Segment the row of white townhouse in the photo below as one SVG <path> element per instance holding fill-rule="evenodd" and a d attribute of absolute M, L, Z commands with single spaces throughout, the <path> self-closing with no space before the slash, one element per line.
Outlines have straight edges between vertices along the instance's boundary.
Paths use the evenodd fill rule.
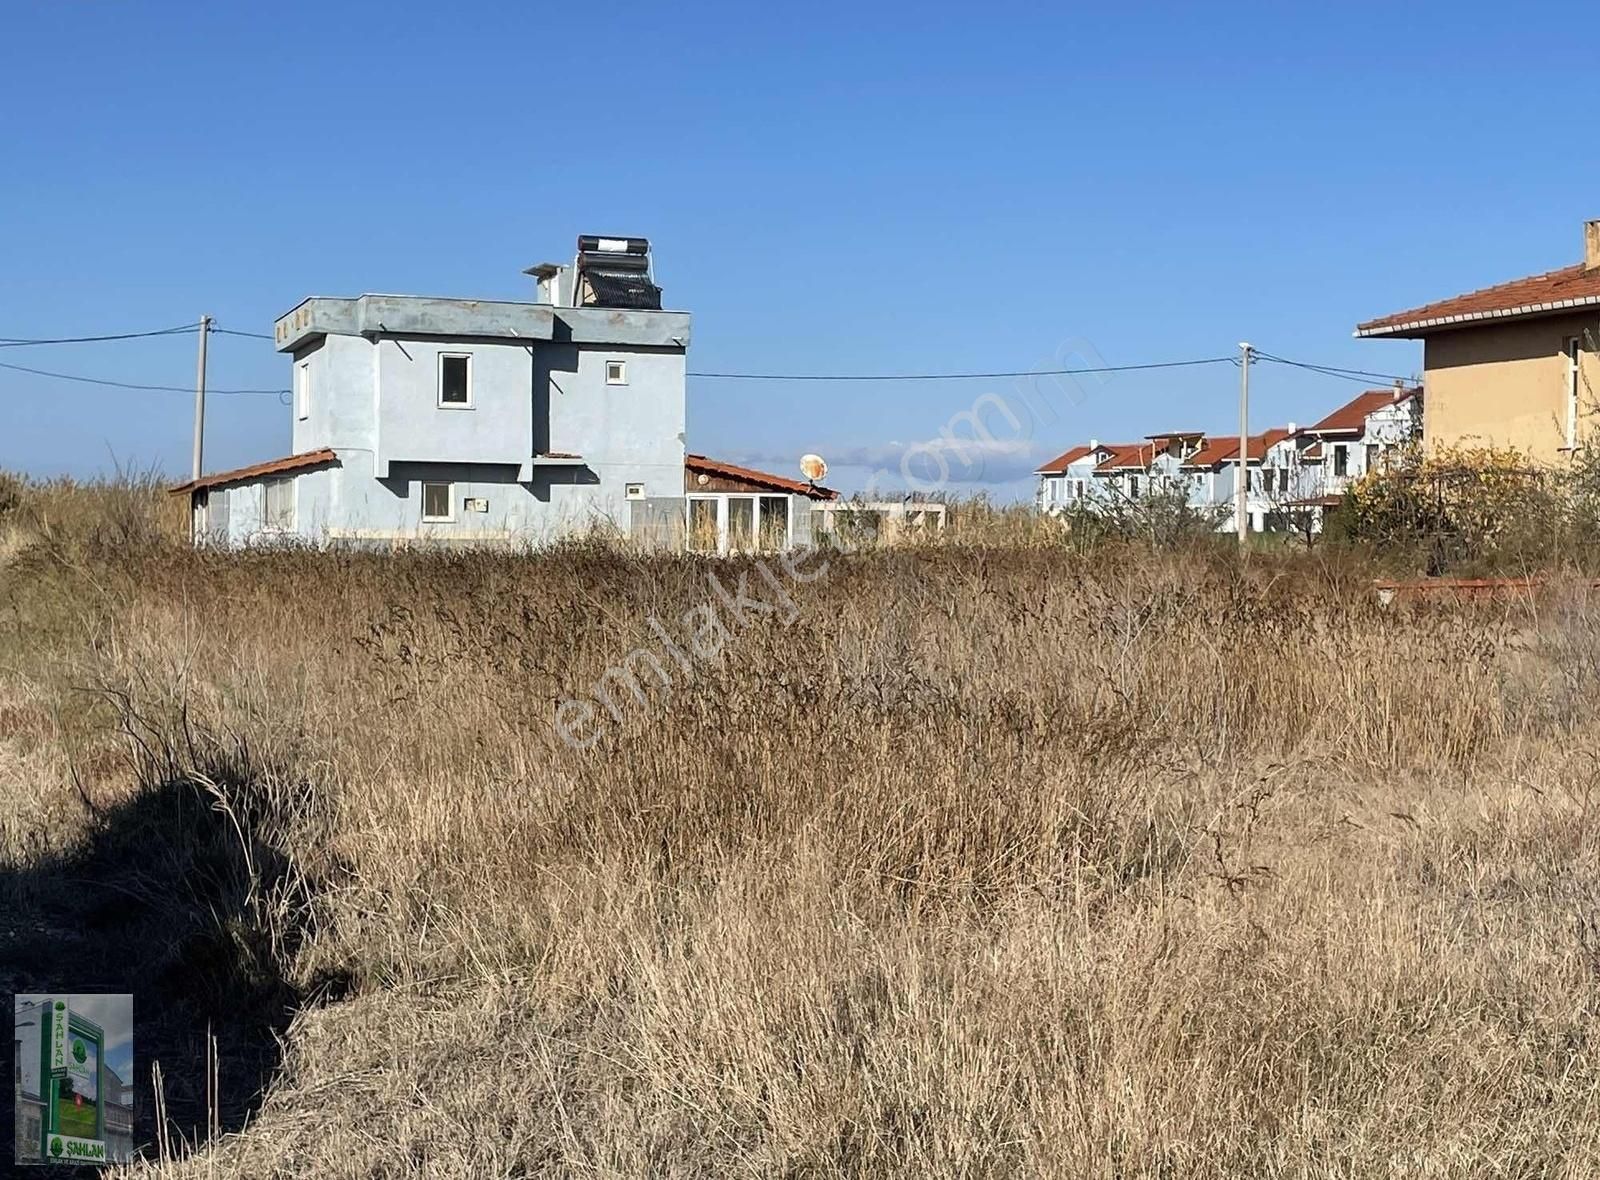
<path fill-rule="evenodd" d="M 1257 532 L 1277 530 L 1307 519 L 1316 527 L 1322 509 L 1336 502 L 1352 481 L 1388 462 L 1395 454 L 1421 438 L 1422 408 L 1421 388 L 1400 386 L 1366 391 L 1310 427 L 1272 428 L 1250 437 L 1243 460 L 1249 528 Z M 1219 529 L 1235 530 L 1236 492 L 1241 464 L 1239 435 L 1169 430 L 1132 443 L 1103 443 L 1096 439 L 1072 448 L 1038 468 L 1037 507 L 1054 515 L 1075 506 L 1092 509 L 1114 503 L 1132 503 L 1155 494 L 1181 493 L 1189 507 L 1217 513 Z"/>

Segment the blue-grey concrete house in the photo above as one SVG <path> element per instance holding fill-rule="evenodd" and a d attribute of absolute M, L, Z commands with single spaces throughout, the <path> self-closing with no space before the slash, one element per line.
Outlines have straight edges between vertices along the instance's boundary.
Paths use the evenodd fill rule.
<path fill-rule="evenodd" d="M 308 298 L 276 321 L 273 340 L 292 362 L 291 455 L 241 469 L 202 476 L 173 490 L 190 495 L 196 543 L 244 546 L 295 540 L 312 543 L 497 542 L 539 543 L 597 528 L 664 544 L 681 543 L 685 517 L 685 373 L 691 316 L 662 309 L 647 240 L 584 235 L 572 265 L 544 264 L 527 271 L 538 280 L 538 299 L 527 303 L 389 295 Z"/>

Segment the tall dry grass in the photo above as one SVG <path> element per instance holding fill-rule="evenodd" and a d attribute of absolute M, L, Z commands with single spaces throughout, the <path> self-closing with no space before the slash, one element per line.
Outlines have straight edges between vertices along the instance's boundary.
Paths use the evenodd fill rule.
<path fill-rule="evenodd" d="M 1584 1176 L 1600 1167 L 1600 1057 L 1596 1053 L 1600 606 L 1575 584 L 1515 605 L 1379 609 L 1359 568 L 1306 557 L 1068 547 L 1039 542 L 833 555 L 815 581 L 786 583 L 798 614 L 731 625 L 721 657 L 685 671 L 662 652 L 649 618 L 683 639 L 682 618 L 752 566 L 571 547 L 540 555 L 197 554 L 157 545 L 94 553 L 36 545 L 1 568 L 0 711 L 2 854 L 13 868 L 62 852 L 121 801 L 177 782 L 215 799 L 247 845 L 274 858 L 234 920 L 250 972 L 275 972 L 305 1003 L 285 1032 L 282 1064 L 249 1127 L 160 1172 L 237 1176 L 498 1175 Z M 660 655 L 673 684 L 620 693 L 592 748 L 575 752 L 556 735 L 555 711 L 640 647 Z M 238 957 L 196 972 L 195 987 L 226 985 Z M 167 1079 L 200 1063 L 162 1060 Z"/>

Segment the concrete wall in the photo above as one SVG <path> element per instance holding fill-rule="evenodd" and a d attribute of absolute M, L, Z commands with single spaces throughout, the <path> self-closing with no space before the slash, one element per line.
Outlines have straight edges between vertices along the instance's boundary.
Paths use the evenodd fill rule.
<path fill-rule="evenodd" d="M 549 441 L 541 450 L 579 453 L 604 487 L 625 481 L 645 483 L 645 496 L 682 498 L 685 454 L 686 391 L 686 354 L 681 350 L 656 349 L 636 346 L 551 344 L 536 349 L 536 374 L 542 375 L 539 396 L 548 403 Z M 607 361 L 620 360 L 626 365 L 627 385 L 608 385 L 604 379 Z"/>
<path fill-rule="evenodd" d="M 370 346 L 377 371 L 376 402 L 376 432 L 367 445 L 375 452 L 377 476 L 388 477 L 390 464 L 405 462 L 504 464 L 520 469 L 534 454 L 534 345 L 471 339 L 379 339 Z M 439 358 L 445 354 L 469 356 L 471 405 L 463 407 L 439 405 Z M 359 382 L 348 395 L 360 401 L 365 388 Z"/>
<path fill-rule="evenodd" d="M 1571 337 L 1600 332 L 1600 321 L 1592 315 L 1573 315 L 1458 329 L 1429 336 L 1425 342 L 1424 442 L 1430 450 L 1457 446 L 1509 446 L 1527 452 L 1535 462 L 1552 463 L 1564 458 L 1568 388 L 1565 342 Z M 1594 400 L 1600 393 L 1600 362 L 1590 349 L 1584 353 L 1582 375 L 1592 392 L 1580 392 L 1580 441 L 1600 427 Z"/>
<path fill-rule="evenodd" d="M 301 419 L 299 405 L 293 406 L 292 454 L 328 447 L 341 451 L 355 446 L 372 450 L 376 429 L 376 376 L 374 368 L 375 345 L 362 337 L 328 336 L 314 342 L 294 355 L 292 373 L 298 373 L 303 365 L 310 382 L 306 417 Z M 291 386 L 301 378 L 294 377 Z"/>

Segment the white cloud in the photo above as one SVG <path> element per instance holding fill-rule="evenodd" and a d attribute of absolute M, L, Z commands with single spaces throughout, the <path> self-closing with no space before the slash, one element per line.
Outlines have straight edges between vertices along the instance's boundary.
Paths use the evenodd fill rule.
<path fill-rule="evenodd" d="M 875 473 L 883 487 L 903 486 L 908 478 L 918 486 L 989 486 L 1010 483 L 1030 476 L 1044 456 L 1036 443 L 1028 439 L 968 438 L 959 437 L 906 442 L 892 440 L 878 444 L 859 444 L 817 448 L 833 472 L 848 470 L 865 481 Z M 796 454 L 745 453 L 732 461 L 789 475 L 799 459 Z"/>

